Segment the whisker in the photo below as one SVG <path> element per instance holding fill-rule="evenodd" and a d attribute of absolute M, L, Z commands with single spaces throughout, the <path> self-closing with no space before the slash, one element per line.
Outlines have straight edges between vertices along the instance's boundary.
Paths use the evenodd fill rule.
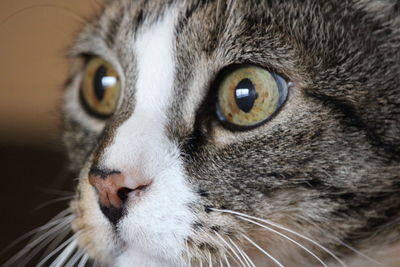
<path fill-rule="evenodd" d="M 41 235 L 39 235 L 39 237 L 31 242 L 30 241 L 27 245 L 28 250 L 29 249 L 35 246 L 48 236 L 50 236 L 58 233 L 56 232 L 63 228 L 68 226 L 71 222 L 73 219 L 73 215 L 70 215 L 60 220 L 60 222 L 48 231 L 45 233 Z"/>
<path fill-rule="evenodd" d="M 252 244 L 259 250 L 269 258 L 275 262 L 278 266 L 283 267 L 285 266 L 283 265 L 275 258 L 263 249 L 248 237 L 246 235 L 242 234 L 243 237 Z"/>
<path fill-rule="evenodd" d="M 86 252 L 82 249 L 78 249 L 76 252 L 70 259 L 66 264 L 65 266 L 68 267 L 74 267 L 74 266 L 85 253 Z"/>
<path fill-rule="evenodd" d="M 240 263 L 233 257 L 235 256 L 231 254 L 230 251 L 226 251 L 226 252 L 228 255 L 228 256 L 233 258 L 234 259 L 236 263 Z M 214 237 L 212 237 L 215 241 L 216 242 L 220 242 L 220 241 L 222 237 L 220 237 L 222 236 L 218 237 L 218 239 L 214 239 Z M 205 231 L 203 230 L 202 230 L 200 231 Z M 224 242 L 223 240 L 222 242 Z"/>
<path fill-rule="evenodd" d="M 67 208 L 59 213 L 54 217 L 47 223 L 44 226 L 51 224 L 55 225 L 65 220 L 70 216 L 72 215 L 72 212 L 70 208 Z M 34 240 L 41 236 L 43 234 L 38 232 L 30 239 L 28 243 L 30 243 Z"/>
<path fill-rule="evenodd" d="M 77 247 L 77 240 L 75 239 L 66 247 L 65 248 L 62 252 L 50 265 L 50 267 L 54 267 L 63 266 L 63 265 L 65 262 Z"/>
<path fill-rule="evenodd" d="M 329 233 L 316 224 L 312 222 L 307 220 L 308 219 L 303 218 L 304 220 L 320 230 L 320 231 L 325 232 L 323 233 L 329 236 L 329 237 L 333 239 L 341 245 L 345 247 L 355 253 L 376 264 L 382 267 L 384 267 L 384 265 L 376 260 L 370 257 L 359 251 L 353 247 L 348 244 L 344 242 L 340 239 Z"/>
<path fill-rule="evenodd" d="M 71 229 L 67 230 L 63 233 L 61 233 L 49 244 L 44 252 L 42 258 L 50 253 L 71 233 Z"/>
<path fill-rule="evenodd" d="M 248 265 L 249 266 L 256 267 L 255 265 L 246 254 L 243 250 L 239 248 L 235 242 L 229 237 L 227 237 L 228 239 L 236 249 L 241 255 Z"/>
<path fill-rule="evenodd" d="M 81 259 L 77 267 L 85 267 L 86 264 L 89 258 L 88 254 L 84 254 L 84 255 Z"/>
<path fill-rule="evenodd" d="M 41 204 L 34 209 L 33 212 L 41 209 L 45 207 L 55 203 L 64 201 L 68 200 L 72 200 L 75 196 L 65 196 L 67 197 L 63 197 L 47 201 L 46 202 Z"/>
<path fill-rule="evenodd" d="M 58 232 L 54 233 L 47 238 L 42 241 L 40 245 L 35 246 L 35 247 L 27 256 L 23 258 L 23 262 L 20 263 L 21 266 L 26 264 L 27 263 L 41 251 L 50 243 L 56 239 L 59 234 L 60 233 L 65 232 L 66 234 L 70 233 L 70 230 L 67 224 L 65 227 Z"/>
<path fill-rule="evenodd" d="M 228 267 L 231 267 L 230 263 L 225 253 L 224 255 L 224 259 Z"/>
<path fill-rule="evenodd" d="M 208 259 L 209 263 L 209 267 L 213 267 L 212 259 L 211 254 L 209 251 L 209 258 Z"/>
<path fill-rule="evenodd" d="M 62 196 L 72 196 L 76 194 L 72 191 L 68 191 L 56 189 L 48 188 L 44 188 L 40 187 L 39 190 L 47 194 Z"/>
<path fill-rule="evenodd" d="M 335 238 L 339 243 L 355 253 L 376 264 L 382 267 L 386 266 L 376 260 L 366 255 L 349 245 L 340 240 Z"/>
<path fill-rule="evenodd" d="M 222 260 L 222 258 L 219 259 L 220 267 L 224 267 Z"/>
<path fill-rule="evenodd" d="M 325 267 L 327 267 L 327 266 L 317 255 L 301 244 L 289 237 L 269 227 L 262 224 L 256 222 L 252 220 L 239 216 L 237 216 L 243 220 L 250 222 L 261 227 L 279 235 L 284 238 L 295 244 L 306 251 L 308 253 L 314 257 L 316 259 Z"/>
<path fill-rule="evenodd" d="M 227 241 L 224 239 L 222 237 L 218 232 L 214 232 L 220 239 L 232 252 L 242 265 L 243 266 L 249 266 L 243 262 L 241 258 Z"/>
<path fill-rule="evenodd" d="M 78 234 L 77 233 L 75 234 L 65 241 L 54 250 L 48 255 L 40 261 L 37 265 L 38 267 L 43 265 L 52 257 L 62 249 L 66 246 L 68 245 L 75 240 Z"/>
<path fill-rule="evenodd" d="M 323 250 L 331 256 L 342 265 L 342 266 L 347 267 L 347 266 L 341 259 L 328 249 L 322 245 L 306 236 L 303 235 L 299 233 L 288 228 L 273 222 L 263 219 L 245 214 L 239 212 L 228 210 L 221 210 L 213 208 L 210 208 L 211 210 L 216 211 L 228 213 L 241 216 L 248 218 L 254 219 L 260 221 L 291 233 L 312 243 L 317 246 L 321 249 Z"/>
<path fill-rule="evenodd" d="M 38 4 L 34 5 L 28 6 L 27 7 L 20 9 L 6 17 L 2 20 L 0 21 L 0 25 L 2 25 L 15 16 L 29 10 L 37 8 L 53 8 L 57 9 L 62 10 L 73 16 L 82 23 L 89 23 L 85 19 L 73 11 L 65 7 L 61 6 L 54 5 L 50 4 Z"/>
<path fill-rule="evenodd" d="M 243 249 L 239 250 L 241 251 L 241 254 L 242 252 L 244 256 L 250 264 L 254 265 L 254 267 L 256 267 L 256 266 L 249 256 L 248 257 L 248 253 L 247 255 Z"/>
<path fill-rule="evenodd" d="M 44 240 L 45 240 L 50 236 L 51 236 L 59 230 L 66 226 L 67 225 L 72 221 L 72 215 L 71 215 L 64 218 L 63 219 L 59 224 L 55 226 L 45 233 L 39 236 L 34 240 L 30 242 L 21 250 L 15 255 L 6 262 L 3 266 L 9 266 L 16 262 L 17 261 L 24 255 L 28 252 L 33 248 L 39 244 Z"/>
<path fill-rule="evenodd" d="M 36 228 L 24 234 L 15 240 L 0 252 L 0 256 L 3 255 L 12 248 L 23 240 L 29 237 L 30 236 L 38 233 L 52 227 L 58 223 L 59 221 L 63 219 L 64 218 L 58 219 L 62 217 L 70 212 L 70 209 L 66 209 L 61 212 L 51 219 L 49 222 L 42 226 Z M 33 240 L 34 239 L 40 235 L 40 234 L 33 236 Z"/>

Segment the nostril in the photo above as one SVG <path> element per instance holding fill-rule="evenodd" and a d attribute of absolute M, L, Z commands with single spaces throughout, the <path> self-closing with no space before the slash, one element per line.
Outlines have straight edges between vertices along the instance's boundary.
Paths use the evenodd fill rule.
<path fill-rule="evenodd" d="M 148 186 L 149 185 L 141 185 L 135 188 L 136 189 L 132 189 L 125 187 L 121 187 L 123 188 L 118 189 L 117 194 L 121 201 L 124 202 L 128 199 L 128 197 L 131 192 L 135 192 L 137 196 L 138 196 L 140 192 L 144 191 Z"/>
<path fill-rule="evenodd" d="M 89 183 L 94 187 L 98 195 L 99 205 L 102 212 L 109 220 L 112 224 L 116 225 L 120 219 L 124 214 L 124 206 L 129 199 L 134 200 L 138 199 L 141 195 L 151 183 L 150 180 L 148 184 L 143 177 L 127 177 L 119 171 L 108 171 L 92 168 L 88 176 Z"/>
<path fill-rule="evenodd" d="M 128 198 L 128 194 L 133 191 L 135 190 L 129 188 L 123 187 L 124 188 L 120 188 L 117 192 L 118 197 L 123 201 L 124 201 Z"/>
<path fill-rule="evenodd" d="M 137 191 L 142 191 L 146 189 L 149 185 L 150 184 L 145 184 L 147 185 L 142 185 L 135 188 L 134 190 Z"/>

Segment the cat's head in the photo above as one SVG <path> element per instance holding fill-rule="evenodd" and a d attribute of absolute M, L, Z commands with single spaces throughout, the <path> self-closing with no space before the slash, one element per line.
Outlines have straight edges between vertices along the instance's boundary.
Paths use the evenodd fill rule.
<path fill-rule="evenodd" d="M 80 247 L 98 262 L 126 264 L 135 266 L 172 265 L 206 262 L 247 261 L 243 251 L 258 251 L 263 263 L 273 262 L 268 255 L 285 264 L 302 261 L 317 265 L 319 260 L 338 263 L 354 251 L 344 247 L 342 241 L 359 249 L 386 242 L 399 240 L 399 223 L 400 155 L 400 28 L 399 5 L 393 1 L 139 1 L 118 0 L 107 3 L 103 13 L 83 30 L 72 50 L 75 62 L 65 95 L 65 140 L 73 167 L 80 172 L 76 198 L 71 204 L 74 216 L 73 226 Z"/>

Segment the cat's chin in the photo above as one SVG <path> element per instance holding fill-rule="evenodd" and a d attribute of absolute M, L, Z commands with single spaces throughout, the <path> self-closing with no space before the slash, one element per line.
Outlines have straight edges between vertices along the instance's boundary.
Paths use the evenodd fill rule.
<path fill-rule="evenodd" d="M 148 266 L 155 267 L 183 266 L 185 265 L 180 258 L 172 258 L 158 257 L 154 255 L 150 255 L 142 250 L 135 248 L 129 248 L 117 258 L 115 262 L 115 266 L 122 267 L 142 266 L 144 267 Z"/>
<path fill-rule="evenodd" d="M 117 232 L 115 237 L 119 240 L 119 243 L 123 244 L 122 253 L 116 258 L 116 266 L 181 266 L 181 256 L 184 249 L 184 242 L 185 238 L 182 236 L 179 237 L 180 232 L 176 227 L 177 223 L 164 218 L 164 223 L 153 218 L 147 220 L 149 221 L 139 219 L 140 215 L 140 211 L 134 214 L 139 216 L 128 216 L 119 223 Z"/>

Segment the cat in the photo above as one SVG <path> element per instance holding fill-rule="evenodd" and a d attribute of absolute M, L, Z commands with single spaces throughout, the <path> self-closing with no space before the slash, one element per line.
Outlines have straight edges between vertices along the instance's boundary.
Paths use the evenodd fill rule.
<path fill-rule="evenodd" d="M 71 50 L 72 64 L 71 76 L 66 85 L 63 110 L 64 138 L 72 168 L 79 173 L 79 185 L 70 209 L 57 217 L 60 222 L 70 223 L 74 233 L 59 249 L 39 264 L 52 260 L 54 265 L 83 266 L 89 261 L 108 266 L 356 266 L 400 266 L 400 230 L 400 2 L 388 0 L 337 0 L 323 1 L 223 0 L 153 1 L 115 0 L 105 1 L 103 11 L 84 28 Z"/>

